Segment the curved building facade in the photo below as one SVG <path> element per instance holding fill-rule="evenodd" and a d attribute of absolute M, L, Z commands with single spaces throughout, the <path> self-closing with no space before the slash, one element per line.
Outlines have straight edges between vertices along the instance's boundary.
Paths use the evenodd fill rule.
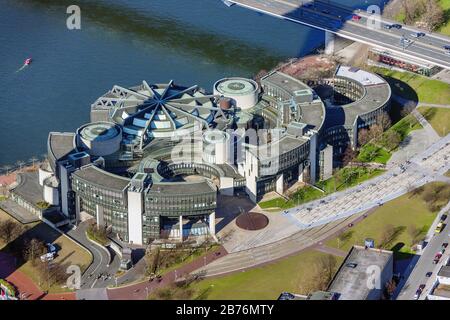
<path fill-rule="evenodd" d="M 121 240 L 137 244 L 148 244 L 154 239 L 169 238 L 182 240 L 192 236 L 215 235 L 215 213 L 218 193 L 231 196 L 237 191 L 245 191 L 251 200 L 257 203 L 267 192 L 274 191 L 281 193 L 298 181 L 313 183 L 323 176 L 318 173 L 330 171 L 318 167 L 329 165 L 330 159 L 321 157 L 322 146 L 329 144 L 335 147 L 351 144 L 359 127 L 370 125 L 378 112 L 388 109 L 390 94 L 384 83 L 369 83 L 367 79 L 349 78 L 346 70 L 336 74 L 336 106 L 326 106 L 312 88 L 301 81 L 279 72 L 274 72 L 261 79 L 261 91 L 256 81 L 240 78 L 229 78 L 217 81 L 212 95 L 197 86 L 185 87 L 171 82 L 164 84 L 149 84 L 144 81 L 138 86 L 127 88 L 116 86 L 95 101 L 91 108 L 91 122 L 79 128 L 76 133 L 50 133 L 47 143 L 48 151 L 48 166 L 39 171 L 39 181 L 45 188 L 45 198 L 54 205 L 73 223 L 77 223 L 83 213 L 94 217 L 99 225 L 108 226 Z M 338 118 L 344 112 L 345 118 Z"/>
<path fill-rule="evenodd" d="M 243 78 L 239 78 L 228 78 L 222 79 L 218 81 L 214 84 L 214 94 L 222 96 L 231 99 L 234 104 L 237 108 L 245 110 L 254 107 L 258 103 L 259 99 L 259 85 L 254 80 Z"/>

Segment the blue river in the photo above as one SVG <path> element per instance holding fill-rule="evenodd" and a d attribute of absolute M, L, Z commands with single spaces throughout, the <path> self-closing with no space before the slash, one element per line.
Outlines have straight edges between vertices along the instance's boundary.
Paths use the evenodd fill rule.
<path fill-rule="evenodd" d="M 197 84 L 212 92 L 212 85 L 217 79 L 228 76 L 238 76 L 251 77 L 262 69 L 271 69 L 282 60 L 307 54 L 322 44 L 324 39 L 323 32 L 240 8 L 236 6 L 229 8 L 219 0 L 78 0 L 0 0 L 0 165 L 13 164 L 20 160 L 26 161 L 32 157 L 42 157 L 46 151 L 46 142 L 49 131 L 72 131 L 89 120 L 89 112 L 91 103 L 115 84 L 126 86 L 136 85 L 144 79 L 148 82 L 167 82 L 172 79 L 183 85 Z M 81 9 L 81 30 L 70 30 L 66 28 L 67 7 L 76 3 Z M 338 2 L 355 7 L 367 7 L 367 1 L 346 0 Z M 32 57 L 34 63 L 18 72 L 27 57 Z"/>

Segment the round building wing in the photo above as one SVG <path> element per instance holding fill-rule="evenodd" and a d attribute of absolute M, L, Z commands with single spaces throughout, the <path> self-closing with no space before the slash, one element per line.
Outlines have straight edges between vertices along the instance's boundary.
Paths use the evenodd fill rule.
<path fill-rule="evenodd" d="M 214 88 L 214 94 L 222 96 L 231 99 L 233 103 L 236 107 L 244 110 L 249 109 L 253 107 L 258 103 L 259 97 L 259 85 L 254 80 L 243 78 L 227 78 L 219 80 L 215 83 Z"/>
<path fill-rule="evenodd" d="M 122 138 L 122 129 L 116 124 L 108 122 L 98 122 L 94 123 L 90 123 L 78 129 L 77 135 L 78 137 L 78 144 L 85 149 L 92 156 L 106 156 L 119 151 Z"/>
<path fill-rule="evenodd" d="M 228 154 L 230 139 L 230 137 L 228 133 L 217 130 L 213 130 L 204 132 L 203 141 L 203 160 L 209 163 L 214 164 L 225 164 L 228 158 Z"/>

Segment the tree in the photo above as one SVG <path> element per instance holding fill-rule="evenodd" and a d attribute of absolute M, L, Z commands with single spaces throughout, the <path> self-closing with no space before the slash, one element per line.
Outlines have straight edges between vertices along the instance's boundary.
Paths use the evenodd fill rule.
<path fill-rule="evenodd" d="M 401 112 L 402 117 L 405 117 L 409 115 L 414 109 L 415 111 L 416 106 L 416 102 L 412 101 L 409 101 L 404 104 L 402 109 Z"/>
<path fill-rule="evenodd" d="M 326 290 L 334 275 L 337 270 L 337 261 L 335 256 L 329 254 L 325 256 L 322 256 L 315 261 L 313 271 L 311 275 L 308 279 L 303 279 L 302 283 L 299 288 L 300 292 L 307 294 L 319 290 Z"/>
<path fill-rule="evenodd" d="M 30 158 L 30 160 L 32 163 L 33 169 L 35 167 L 35 163 L 39 160 L 37 157 L 34 156 Z"/>
<path fill-rule="evenodd" d="M 362 128 L 364 129 L 360 129 L 358 135 L 358 142 L 359 146 L 362 146 L 366 144 L 370 141 L 370 134 L 368 129 Z"/>
<path fill-rule="evenodd" d="M 381 238 L 379 247 L 382 248 L 386 248 L 390 245 L 393 240 L 396 233 L 395 229 L 393 225 L 388 224 L 383 227 L 383 230 Z"/>
<path fill-rule="evenodd" d="M 40 257 L 42 255 L 46 253 L 46 247 L 43 241 L 41 241 L 35 238 L 34 238 L 29 241 L 26 241 L 25 244 L 23 248 L 23 256 L 25 260 L 30 261 L 31 261 L 33 265 L 35 265 L 36 259 Z"/>
<path fill-rule="evenodd" d="M 340 247 L 341 243 L 344 243 L 348 241 L 352 238 L 354 231 L 350 230 L 349 231 L 343 232 L 338 236 L 338 247 Z"/>
<path fill-rule="evenodd" d="M 392 279 L 385 284 L 384 296 L 386 299 L 390 299 L 395 292 L 397 286 L 394 280 Z"/>
<path fill-rule="evenodd" d="M 385 112 L 384 112 L 377 116 L 376 123 L 381 126 L 382 130 L 385 131 L 391 126 L 392 122 L 390 116 Z"/>
<path fill-rule="evenodd" d="M 9 174 L 9 170 L 11 170 L 12 166 L 7 164 L 3 166 L 3 170 L 5 170 L 7 176 Z"/>
<path fill-rule="evenodd" d="M 23 171 L 22 170 L 22 168 L 25 164 L 25 162 L 21 160 L 18 160 L 16 163 L 16 164 L 19 168 L 19 172 Z"/>
<path fill-rule="evenodd" d="M 21 225 L 10 220 L 5 220 L 0 222 L 0 239 L 6 243 L 7 244 L 9 243 L 16 238 L 23 232 L 23 228 Z"/>
<path fill-rule="evenodd" d="M 427 1 L 426 2 L 426 8 L 424 13 L 422 17 L 422 20 L 427 24 L 429 31 L 433 31 L 440 27 L 445 21 L 445 14 L 443 8 L 438 4 L 436 0 L 429 0 Z"/>
<path fill-rule="evenodd" d="M 389 130 L 385 132 L 383 138 L 383 143 L 385 147 L 391 151 L 392 150 L 396 148 L 400 144 L 402 140 L 401 136 L 397 131 L 393 130 Z"/>
<path fill-rule="evenodd" d="M 380 125 L 376 124 L 375 124 L 371 126 L 369 130 L 369 140 L 378 140 L 381 136 L 383 133 L 383 129 Z"/>
<path fill-rule="evenodd" d="M 345 150 L 342 157 L 342 161 L 344 166 L 346 166 L 350 163 L 356 158 L 357 154 L 351 147 L 352 146 L 348 146 Z"/>

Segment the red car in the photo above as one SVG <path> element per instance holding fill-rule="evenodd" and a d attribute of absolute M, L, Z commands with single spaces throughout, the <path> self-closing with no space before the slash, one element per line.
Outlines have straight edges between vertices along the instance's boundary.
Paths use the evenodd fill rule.
<path fill-rule="evenodd" d="M 434 260 L 433 261 L 434 265 L 435 264 L 439 263 L 439 261 L 442 256 L 442 255 L 439 251 L 435 256 Z"/>
<path fill-rule="evenodd" d="M 361 20 L 361 16 L 357 15 L 352 15 L 352 21 L 356 21 L 357 22 Z"/>

